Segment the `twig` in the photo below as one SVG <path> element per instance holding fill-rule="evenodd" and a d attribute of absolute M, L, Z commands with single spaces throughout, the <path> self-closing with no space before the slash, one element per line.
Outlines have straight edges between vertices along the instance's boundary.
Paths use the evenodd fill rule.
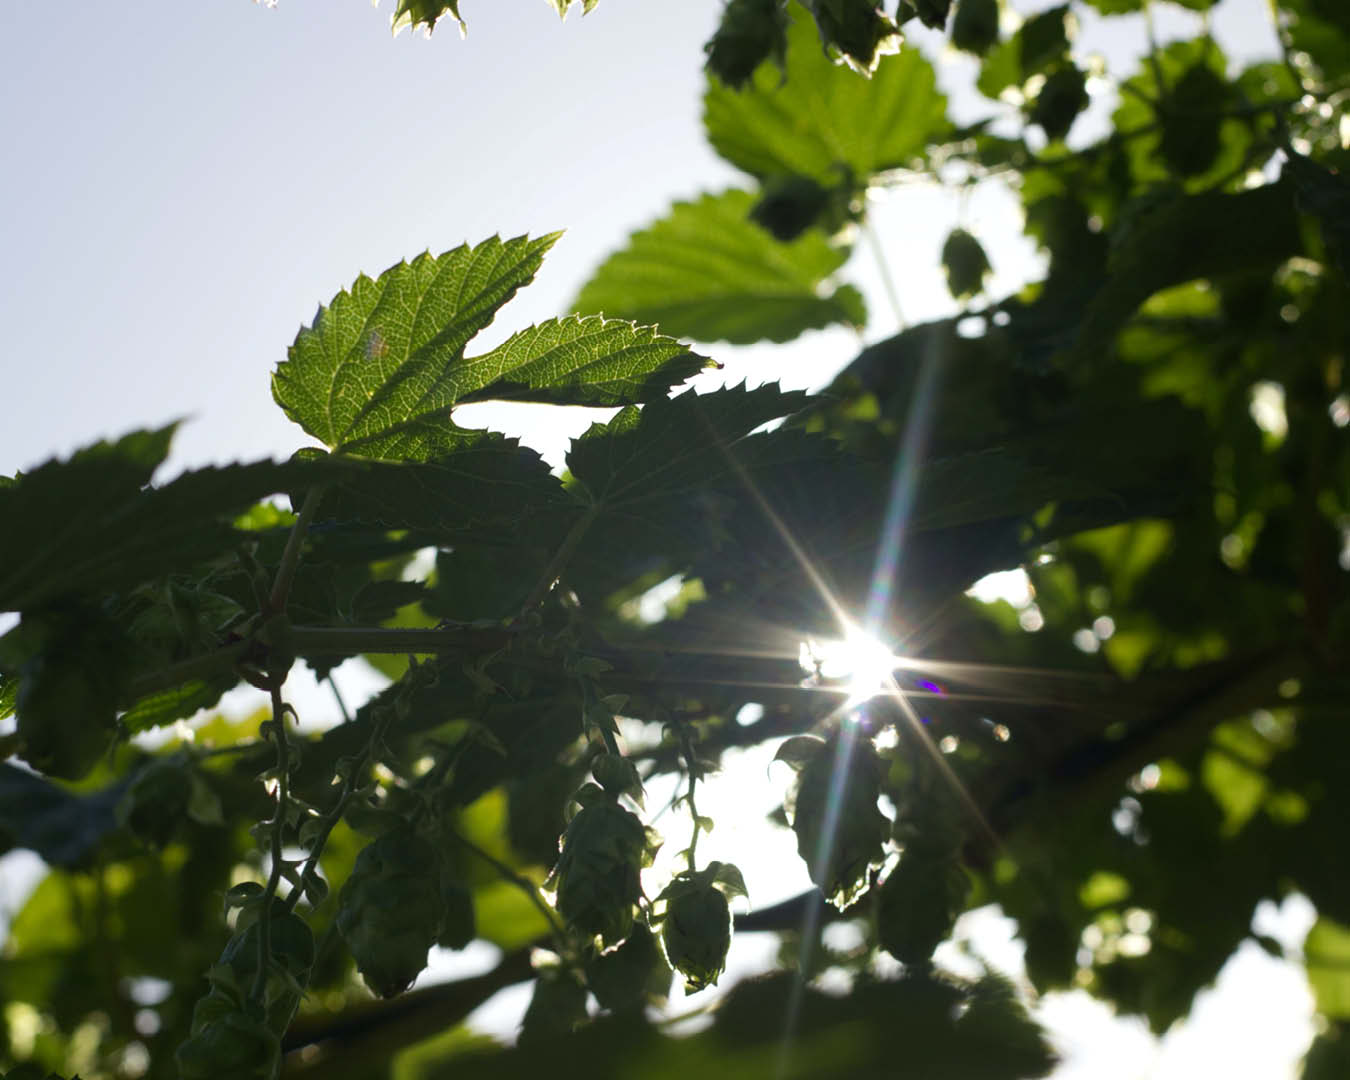
<path fill-rule="evenodd" d="M 541 602 L 563 571 L 580 542 L 598 515 L 599 507 L 598 503 L 592 503 L 572 527 L 549 562 L 539 580 L 531 590 L 521 608 L 522 615 L 531 611 Z"/>

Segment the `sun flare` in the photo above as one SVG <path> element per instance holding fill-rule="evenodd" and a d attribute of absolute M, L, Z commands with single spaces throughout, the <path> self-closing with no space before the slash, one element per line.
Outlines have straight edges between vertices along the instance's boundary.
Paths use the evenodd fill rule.
<path fill-rule="evenodd" d="M 801 660 L 803 668 L 825 679 L 842 684 L 847 693 L 846 708 L 850 708 L 874 697 L 892 691 L 894 670 L 903 664 L 903 658 L 892 652 L 884 643 L 855 624 L 846 626 L 844 638 L 820 641 L 812 639 L 802 643 Z"/>

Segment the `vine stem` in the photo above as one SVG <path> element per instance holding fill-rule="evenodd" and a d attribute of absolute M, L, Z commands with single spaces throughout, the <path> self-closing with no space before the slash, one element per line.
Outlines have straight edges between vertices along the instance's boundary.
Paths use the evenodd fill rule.
<path fill-rule="evenodd" d="M 699 768 L 685 724 L 680 725 L 680 739 L 686 762 L 689 777 L 687 794 L 685 798 L 692 820 L 692 833 L 687 855 L 688 870 L 692 871 L 696 869 L 696 849 L 701 830 L 700 820 L 695 801 L 696 784 L 699 778 Z"/>
<path fill-rule="evenodd" d="M 887 298 L 897 323 L 897 332 L 902 332 L 907 328 L 908 324 L 901 307 L 898 291 L 876 229 L 869 217 L 863 225 L 863 229 L 868 238 Z"/>
<path fill-rule="evenodd" d="M 598 515 L 599 505 L 593 502 L 574 524 L 551 559 L 538 581 L 528 595 L 521 608 L 522 615 L 532 610 L 542 601 L 559 577 L 574 553 L 576 548 Z"/>
<path fill-rule="evenodd" d="M 514 632 L 506 628 L 453 625 L 434 629 L 410 628 L 288 626 L 274 629 L 274 633 L 284 636 L 285 646 L 299 656 L 340 655 L 352 656 L 367 653 L 434 653 L 458 650 L 494 651 L 510 641 Z M 129 702 L 192 681 L 230 672 L 254 647 L 252 640 L 235 641 L 214 651 L 173 664 L 139 677 L 132 682 L 128 695 Z"/>
<path fill-rule="evenodd" d="M 324 493 L 324 486 L 316 484 L 307 491 L 302 507 L 289 535 L 267 602 L 267 616 L 283 613 L 299 561 L 304 539 L 310 523 L 314 517 Z"/>
<path fill-rule="evenodd" d="M 487 863 L 507 881 L 523 891 L 548 922 L 555 936 L 560 944 L 566 940 L 566 932 L 556 915 L 540 895 L 536 885 L 509 866 L 464 837 L 452 832 L 453 839 L 467 850 Z"/>
<path fill-rule="evenodd" d="M 372 754 L 373 748 L 381 742 L 394 714 L 392 708 L 382 710 L 372 728 L 370 737 L 364 750 L 348 771 L 335 804 L 323 817 L 320 831 L 300 872 L 300 886 L 295 888 L 282 903 L 285 912 L 292 912 L 297 904 L 304 889 L 305 882 L 316 872 L 318 864 L 332 830 L 340 820 L 356 788 L 356 779 L 364 770 Z"/>
<path fill-rule="evenodd" d="M 286 728 L 286 714 L 288 707 L 281 698 L 282 678 L 273 678 L 270 687 L 273 721 L 272 731 L 277 747 L 277 778 L 276 809 L 271 825 L 271 869 L 262 900 L 259 921 L 258 966 L 249 996 L 255 1001 L 262 1003 L 271 956 L 270 928 L 271 906 L 281 880 L 283 867 L 283 834 L 288 793 L 289 750 Z"/>

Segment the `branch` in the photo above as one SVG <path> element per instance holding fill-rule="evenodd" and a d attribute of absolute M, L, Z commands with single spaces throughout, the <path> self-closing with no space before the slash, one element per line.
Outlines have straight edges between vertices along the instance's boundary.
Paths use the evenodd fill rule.
<path fill-rule="evenodd" d="M 360 1075 L 368 1069 L 387 1069 L 391 1055 L 398 1050 L 452 1028 L 501 989 L 534 977 L 530 956 L 530 946 L 506 954 L 496 968 L 486 974 L 414 989 L 390 1001 L 371 1001 L 346 1007 L 336 1015 L 298 1016 L 283 1038 L 283 1050 L 289 1054 L 303 1049 L 307 1052 L 289 1059 L 285 1072 L 286 1077 L 330 1075 L 335 1064 L 341 1063 L 343 1075 Z"/>
<path fill-rule="evenodd" d="M 514 632 L 506 628 L 459 625 L 429 629 L 415 628 L 277 626 L 273 623 L 268 627 L 293 654 L 302 657 L 329 655 L 354 656 L 368 653 L 415 654 L 459 651 L 482 652 L 496 651 L 513 640 Z M 205 679 L 232 671 L 238 662 L 259 648 L 258 643 L 251 638 L 233 642 L 216 650 L 139 676 L 132 680 L 127 697 L 128 702 L 199 679 Z"/>

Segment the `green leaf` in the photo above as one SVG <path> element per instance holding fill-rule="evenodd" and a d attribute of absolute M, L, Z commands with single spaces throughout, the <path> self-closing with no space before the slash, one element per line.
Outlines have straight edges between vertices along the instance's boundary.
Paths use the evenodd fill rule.
<path fill-rule="evenodd" d="M 987 97 L 997 99 L 1003 90 L 1010 86 L 1022 84 L 1033 75 L 1046 71 L 1066 57 L 1069 45 L 1066 19 L 1070 8 L 1065 4 L 1031 16 L 1013 36 L 995 47 L 988 53 L 977 81 L 977 88 Z"/>
<path fill-rule="evenodd" d="M 1286 147 L 1285 151 L 1286 159 L 1282 176 L 1287 173 L 1294 183 L 1299 209 L 1319 219 L 1324 240 L 1343 273 L 1350 273 L 1350 182 L 1344 172 L 1328 169 L 1317 162 Z"/>
<path fill-rule="evenodd" d="M 320 506 L 320 517 L 422 531 L 447 539 L 480 531 L 508 528 L 528 517 L 569 509 L 572 504 L 544 461 L 533 451 L 520 446 L 516 440 L 475 432 L 476 440 L 453 453 L 425 462 L 360 461 L 361 468 L 328 490 Z"/>
<path fill-rule="evenodd" d="M 771 59 L 779 68 L 783 67 L 787 45 L 787 20 L 783 0 L 729 0 L 717 30 L 705 47 L 707 72 L 729 88 L 738 89 L 748 81 L 761 63 Z"/>
<path fill-rule="evenodd" d="M 1257 123 L 1267 127 L 1270 121 L 1232 115 L 1241 98 L 1227 78 L 1228 60 L 1213 39 L 1206 37 L 1170 43 L 1143 60 L 1136 74 L 1125 83 L 1112 120 L 1119 131 L 1141 132 L 1124 145 L 1133 178 L 1138 188 L 1173 186 L 1181 179 L 1186 190 L 1199 193 L 1231 183 L 1231 178 L 1250 170 L 1251 164 L 1269 154 L 1252 145 Z M 1255 100 L 1271 100 L 1263 85 L 1268 78 L 1249 79 L 1242 89 Z M 1283 73 L 1273 81 L 1282 83 L 1289 77 Z"/>
<path fill-rule="evenodd" d="M 621 319 L 574 315 L 550 320 L 519 332 L 491 352 L 472 361 L 474 367 L 498 373 L 486 393 L 465 395 L 462 400 L 485 398 L 596 406 L 622 406 L 664 396 L 671 388 L 713 362 L 688 350 L 675 339 L 658 333 L 654 327 L 637 325 Z"/>
<path fill-rule="evenodd" d="M 959 49 L 982 56 L 997 42 L 999 17 L 998 0 L 957 0 L 958 5 L 950 30 L 952 44 Z"/>
<path fill-rule="evenodd" d="M 224 693 L 236 684 L 237 678 L 231 673 L 213 680 L 196 680 L 141 698 L 119 717 L 119 723 L 131 732 L 144 731 L 190 717 L 200 710 L 210 708 L 216 704 Z"/>
<path fill-rule="evenodd" d="M 626 247 L 607 258 L 584 287 L 573 305 L 579 310 L 658 324 L 667 332 L 703 341 L 725 340 L 735 344 L 790 340 L 806 330 L 838 323 L 861 325 L 866 319 L 861 297 L 850 285 L 831 290 L 823 284 L 847 259 L 847 250 L 832 247 L 821 234 L 809 232 L 790 243 L 780 243 L 749 219 L 755 199 L 750 193 L 734 189 L 690 203 L 676 203 L 667 217 L 632 235 Z"/>
<path fill-rule="evenodd" d="M 1146 0 L 1084 0 L 1103 15 L 1111 15 L 1126 14 L 1143 10 Z"/>
<path fill-rule="evenodd" d="M 1318 1011 L 1328 1017 L 1336 1019 L 1350 1019 L 1350 929 L 1322 916 L 1313 926 L 1306 939 L 1303 947 L 1309 982 L 1314 994 Z"/>
<path fill-rule="evenodd" d="M 114 809 L 126 785 L 122 782 L 88 794 L 75 794 L 39 776 L 6 763 L 0 763 L 0 850 L 23 848 L 36 852 L 48 864 L 67 869 L 89 866 L 104 837 L 118 827 Z"/>
<path fill-rule="evenodd" d="M 144 487 L 167 452 L 172 426 L 158 431 L 141 431 L 78 451 L 67 461 L 49 461 L 0 491 L 0 520 L 14 524 L 0 531 L 0 610 L 30 610 L 71 594 L 114 591 L 203 562 L 231 549 L 239 535 L 231 525 L 234 516 L 262 498 L 308 482 L 332 477 L 341 467 L 302 462 L 237 464 L 188 472 L 159 488 Z"/>
<path fill-rule="evenodd" d="M 530 282 L 559 233 L 533 239 L 523 236 L 504 241 L 496 236 L 470 249 L 466 244 L 434 258 L 428 253 L 395 265 L 374 280 L 364 275 L 317 313 L 312 326 L 303 328 L 273 376 L 273 395 L 289 416 L 332 450 L 357 452 L 369 457 L 423 460 L 445 451 L 430 436 L 449 425 L 449 408 L 468 393 L 482 390 L 503 372 L 464 357 L 465 347 L 519 288 Z"/>
<path fill-rule="evenodd" d="M 569 10 L 578 0 L 546 0 L 562 18 L 565 18 Z M 583 15 L 589 13 L 597 4 L 599 0 L 582 0 L 583 10 Z"/>
<path fill-rule="evenodd" d="M 415 29 L 419 26 L 424 26 L 428 35 L 433 31 L 437 23 L 444 15 L 449 14 L 459 26 L 462 34 L 466 27 L 458 9 L 459 0 L 398 0 L 392 19 L 392 31 L 397 33 L 404 29 Z"/>
<path fill-rule="evenodd" d="M 710 80 L 704 100 L 704 123 L 711 146 L 727 161 L 759 179 L 783 173 L 808 176 L 828 186 L 838 182 L 842 174 L 864 185 L 878 172 L 909 166 L 922 155 L 927 144 L 941 138 L 948 128 L 945 97 L 937 91 L 933 68 L 917 50 L 907 46 L 897 54 L 881 58 L 870 80 L 860 79 L 855 72 L 829 62 L 806 12 L 794 3 L 784 74 L 771 64 L 762 64 L 747 87 L 735 92 Z"/>
<path fill-rule="evenodd" d="M 883 55 L 895 52 L 901 42 L 896 24 L 880 10 L 876 0 L 813 0 L 811 9 L 816 21 L 822 43 L 829 49 L 837 51 L 851 68 L 863 74 L 872 74 Z M 945 6 L 951 0 L 938 0 L 944 6 L 943 15 L 945 19 Z"/>
<path fill-rule="evenodd" d="M 1133 215 L 1127 211 L 1112 237 L 1111 282 L 1088 307 L 1071 353 L 1073 361 L 1086 363 L 1097 357 L 1145 299 L 1167 287 L 1216 274 L 1233 273 L 1243 269 L 1272 268 L 1299 250 L 1299 237 L 1290 184 L 1281 182 L 1234 194 L 1211 193 L 1170 198 L 1141 205 Z"/>
<path fill-rule="evenodd" d="M 689 391 L 672 399 L 654 402 L 639 410 L 633 406 L 623 410 L 607 424 L 595 425 L 573 444 L 567 459 L 574 478 L 584 484 L 603 513 L 622 510 L 625 515 L 669 512 L 668 499 L 735 470 L 729 447 L 760 425 L 799 409 L 805 403 L 805 394 L 780 391 L 776 384 L 749 390 L 742 386 L 702 395 Z"/>
<path fill-rule="evenodd" d="M 825 740 L 816 736 L 801 735 L 788 738 L 779 747 L 774 757 L 774 762 L 783 761 L 795 770 L 799 770 L 816 758 L 825 748 Z"/>
<path fill-rule="evenodd" d="M 1341 80 L 1350 70 L 1350 9 L 1340 0 L 1283 0 L 1281 7 L 1294 17 L 1290 21 L 1288 33 L 1293 48 L 1307 54 L 1320 71 L 1325 81 Z"/>

